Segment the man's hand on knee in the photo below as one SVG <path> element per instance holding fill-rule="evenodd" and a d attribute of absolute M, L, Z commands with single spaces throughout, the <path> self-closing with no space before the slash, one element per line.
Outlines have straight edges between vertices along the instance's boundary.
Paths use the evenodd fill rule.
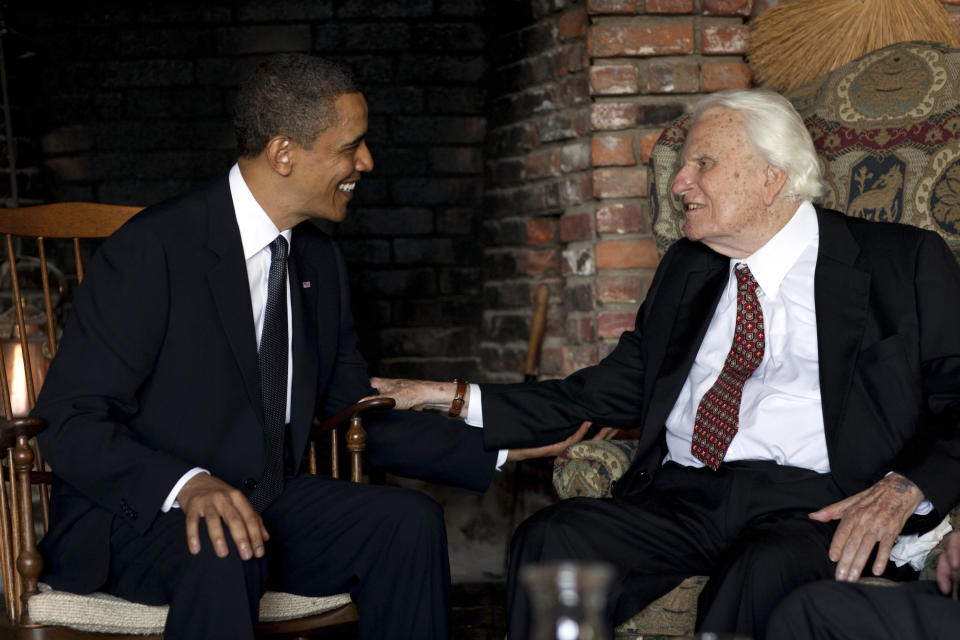
<path fill-rule="evenodd" d="M 243 560 L 264 556 L 264 542 L 270 538 L 261 518 L 241 491 L 206 473 L 201 473 L 190 479 L 181 489 L 177 499 L 186 517 L 186 532 L 189 551 L 196 556 L 201 550 L 199 527 L 200 519 L 203 518 L 216 555 L 222 558 L 230 554 L 222 523 L 226 523 L 229 533 Z"/>
<path fill-rule="evenodd" d="M 836 580 L 857 581 L 873 549 L 879 546 L 872 569 L 873 575 L 881 575 L 886 567 L 893 546 L 904 525 L 924 499 L 923 493 L 912 481 L 897 473 L 891 473 L 868 489 L 810 514 L 810 518 L 823 522 L 840 520 L 829 550 L 829 558 L 838 565 L 835 574 Z"/>

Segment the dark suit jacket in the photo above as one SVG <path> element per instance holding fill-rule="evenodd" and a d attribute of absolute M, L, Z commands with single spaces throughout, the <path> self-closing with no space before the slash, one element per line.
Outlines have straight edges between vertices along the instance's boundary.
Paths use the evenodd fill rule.
<path fill-rule="evenodd" d="M 892 469 L 905 475 L 919 486 L 941 517 L 960 499 L 960 269 L 941 238 L 935 233 L 904 225 L 867 222 L 818 208 L 820 236 L 815 282 L 820 383 L 829 462 L 836 482 L 848 495 L 866 488 Z M 615 488 L 616 496 L 639 491 L 648 486 L 665 453 L 664 424 L 687 376 L 728 277 L 729 259 L 698 243 L 680 239 L 664 256 L 632 331 L 624 333 L 614 351 L 598 365 L 574 373 L 565 380 L 531 385 L 482 386 L 484 437 L 487 447 L 530 446 L 555 441 L 569 434 L 583 420 L 627 428 L 643 424 L 639 456 Z"/>
<path fill-rule="evenodd" d="M 266 459 L 256 340 L 244 256 L 226 176 L 205 187 L 140 212 L 100 247 L 74 300 L 74 308 L 34 411 L 50 423 L 40 438 L 41 449 L 56 475 L 50 531 L 42 542 L 47 580 L 60 588 L 83 592 L 101 587 L 107 576 L 111 524 L 120 517 L 139 531 L 147 531 L 177 480 L 190 468 L 200 466 L 249 494 L 260 479 Z M 294 372 L 288 445 L 293 460 L 301 460 L 313 416 L 330 416 L 371 392 L 364 360 L 357 350 L 344 263 L 333 241 L 306 222 L 293 229 L 289 266 L 293 327 Z M 388 412 L 368 425 L 369 460 L 396 472 L 482 492 L 492 477 L 496 452 L 483 453 L 480 431 L 457 421 L 407 412 Z"/>

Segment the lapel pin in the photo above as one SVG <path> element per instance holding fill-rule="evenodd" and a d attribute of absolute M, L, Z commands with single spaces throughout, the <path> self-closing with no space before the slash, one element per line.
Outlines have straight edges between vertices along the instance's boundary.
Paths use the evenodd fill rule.
<path fill-rule="evenodd" d="M 311 281 L 303 281 L 302 284 L 302 288 L 307 289 L 311 288 Z"/>

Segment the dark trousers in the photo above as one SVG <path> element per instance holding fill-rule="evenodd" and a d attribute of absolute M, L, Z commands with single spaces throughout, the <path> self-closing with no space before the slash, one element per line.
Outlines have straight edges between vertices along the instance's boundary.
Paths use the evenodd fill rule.
<path fill-rule="evenodd" d="M 518 581 L 519 569 L 529 563 L 560 560 L 598 561 L 613 564 L 619 571 L 611 594 L 610 616 L 614 624 L 620 624 L 691 575 L 710 575 L 710 579 L 698 602 L 698 631 L 735 632 L 763 639 L 770 613 L 784 596 L 801 584 L 832 576 L 834 566 L 826 555 L 835 526 L 810 520 L 807 514 L 844 497 L 830 475 L 764 462 L 724 463 L 717 472 L 667 463 L 656 476 L 652 487 L 637 496 L 606 499 L 581 498 L 562 501 L 532 516 L 519 527 L 512 540 L 507 582 L 509 639 L 523 639 L 528 636 L 530 612 L 526 594 Z"/>
<path fill-rule="evenodd" d="M 117 518 L 111 537 L 112 555 L 109 581 L 104 590 L 135 602 L 171 605 L 164 634 L 170 640 L 185 638 L 237 640 L 253 638 L 260 596 L 267 588 L 308 596 L 349 592 L 360 613 L 360 637 L 370 640 L 380 638 L 422 640 L 446 638 L 450 579 L 442 508 L 423 493 L 397 488 L 356 484 L 308 474 L 289 480 L 280 497 L 262 515 L 270 537 L 264 558 L 242 561 L 231 542 L 229 557 L 217 558 L 203 528 L 201 532 L 202 552 L 194 557 L 187 551 L 184 514 L 178 508 L 160 515 L 144 537 Z"/>
<path fill-rule="evenodd" d="M 769 637 L 776 640 L 886 640 L 891 637 L 900 640 L 952 640 L 960 636 L 960 602 L 940 593 L 934 581 L 923 581 L 894 586 L 877 586 L 824 581 L 802 587 L 784 601 L 773 613 L 769 627 Z"/>

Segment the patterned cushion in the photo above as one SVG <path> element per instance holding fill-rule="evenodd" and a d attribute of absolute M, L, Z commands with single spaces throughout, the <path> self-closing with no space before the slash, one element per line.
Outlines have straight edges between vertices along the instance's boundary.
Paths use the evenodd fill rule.
<path fill-rule="evenodd" d="M 866 219 L 906 223 L 940 233 L 960 260 L 960 69 L 960 51 L 936 43 L 910 42 L 891 45 L 851 62 L 787 95 L 804 119 L 823 164 L 828 190 L 823 205 Z M 681 236 L 683 215 L 679 203 L 669 190 L 679 164 L 679 155 L 690 124 L 686 114 L 666 128 L 651 153 L 652 197 L 655 236 L 661 252 Z"/>
<path fill-rule="evenodd" d="M 162 633 L 169 607 L 138 604 L 104 593 L 81 595 L 52 590 L 48 585 L 40 583 L 40 592 L 29 599 L 28 604 L 29 614 L 34 623 L 49 626 L 63 626 L 82 631 L 105 633 L 122 633 L 144 635 Z M 345 606 L 351 602 L 349 594 L 341 594 L 325 597 L 308 597 L 267 591 L 260 601 L 260 622 L 272 622 L 294 619 L 318 614 Z"/>
<path fill-rule="evenodd" d="M 561 498 L 580 497 L 609 497 L 612 483 L 622 475 L 636 456 L 638 442 L 634 440 L 584 441 L 571 446 L 554 459 L 553 486 Z"/>

